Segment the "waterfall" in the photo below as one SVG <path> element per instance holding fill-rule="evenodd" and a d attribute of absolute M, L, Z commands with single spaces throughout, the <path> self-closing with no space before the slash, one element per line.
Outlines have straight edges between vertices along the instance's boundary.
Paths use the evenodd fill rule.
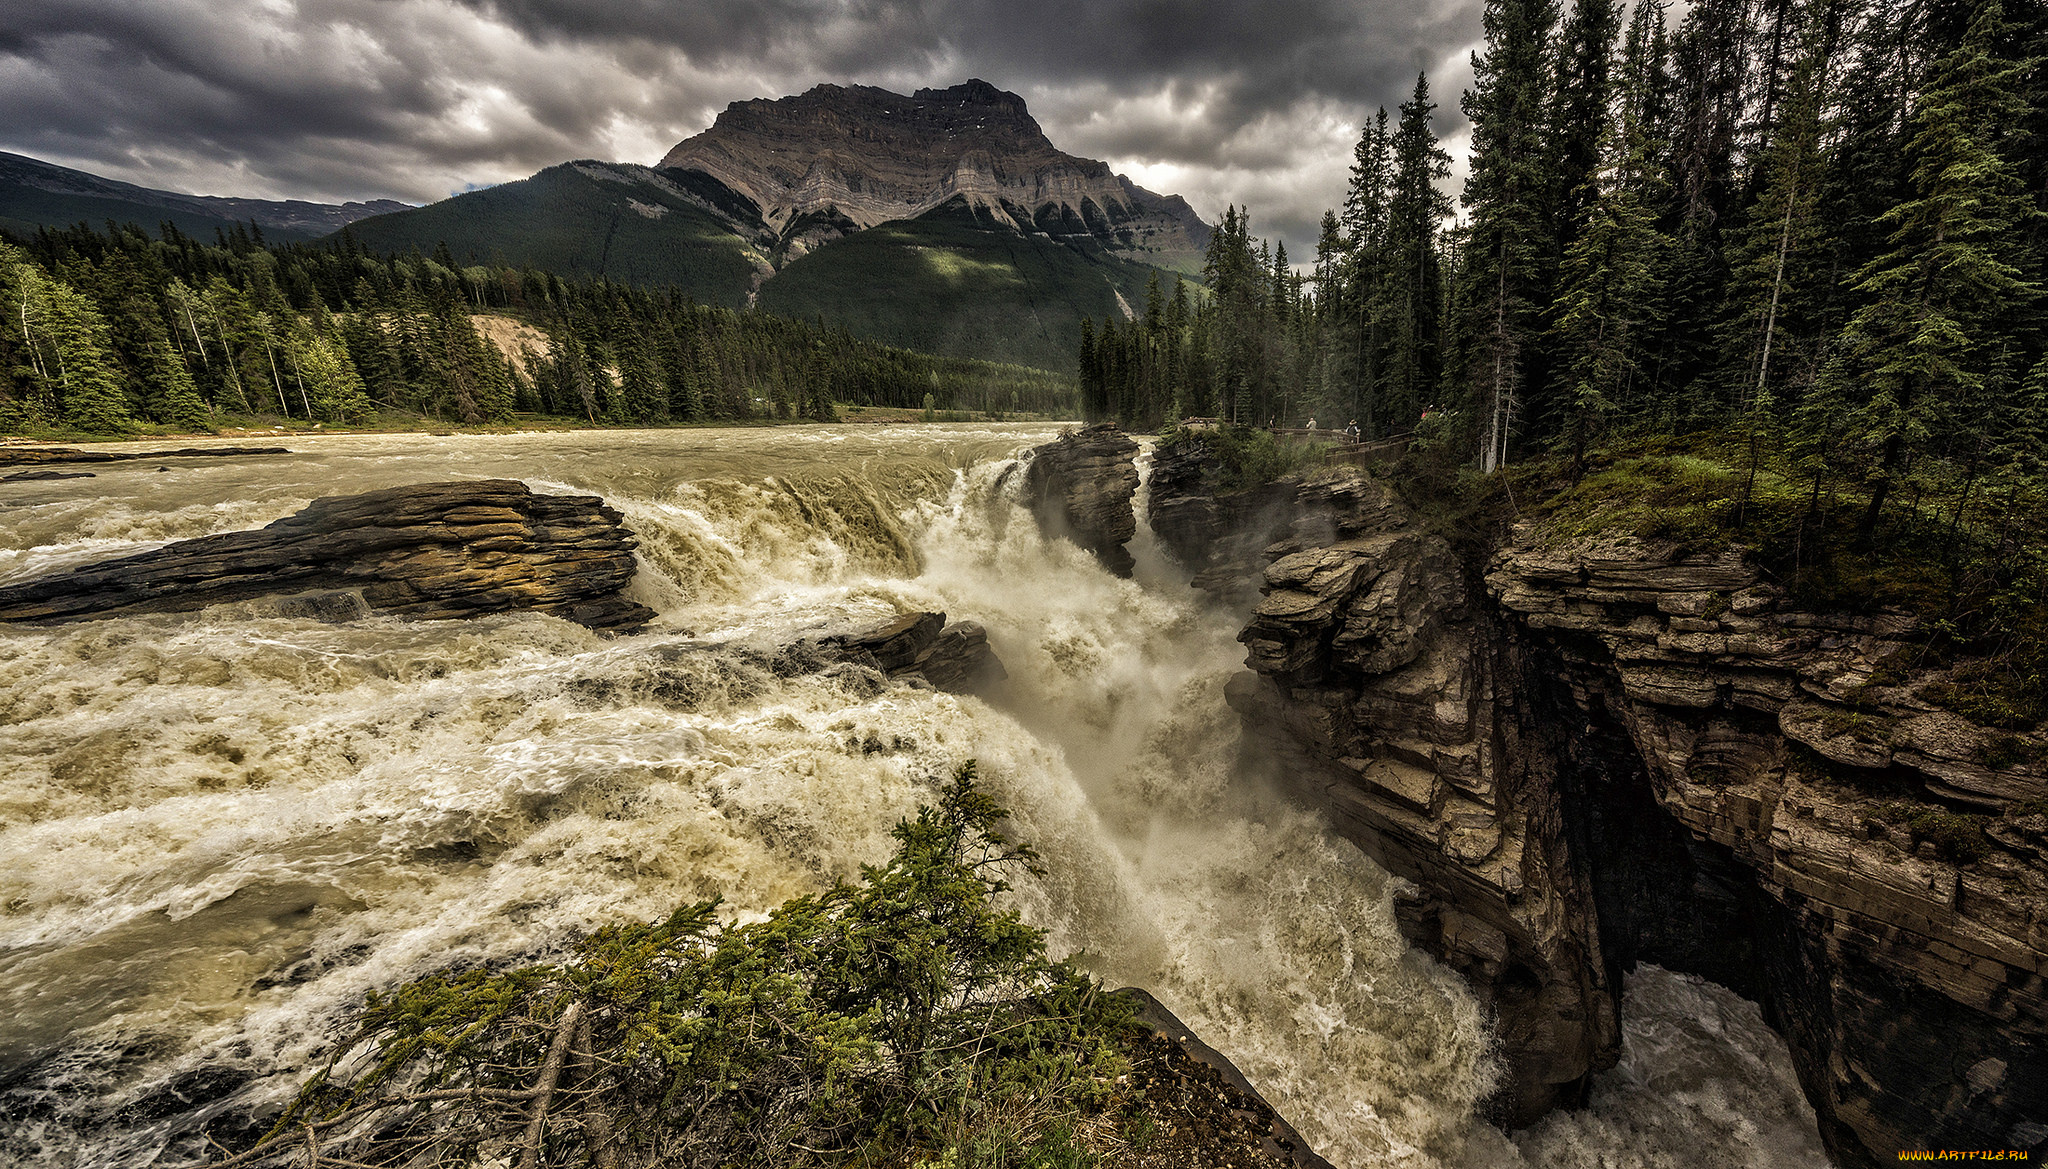
<path fill-rule="evenodd" d="M 621 510 L 642 541 L 634 596 L 661 614 L 647 633 L 615 640 L 536 614 L 417 624 L 386 618 L 333 625 L 237 607 L 46 628 L 0 626 L 0 1162 L 53 1167 L 192 1163 L 196 1123 L 285 1100 L 365 992 L 455 964 L 502 963 L 554 954 L 583 932 L 714 896 L 745 920 L 888 856 L 888 830 L 969 757 L 1047 870 L 1014 891 L 1028 919 L 1107 983 L 1145 985 L 1231 1059 L 1338 1166 L 1631 1165 L 1708 1143 L 1727 1165 L 1772 1164 L 1801 1140 L 1782 1047 L 1726 993 L 1651 973 L 1645 1030 L 1588 1113 L 1547 1121 L 1515 1143 L 1474 1116 L 1494 1077 L 1486 1020 L 1455 977 L 1406 945 L 1393 923 L 1393 878 L 1240 768 L 1238 727 L 1220 692 L 1241 661 L 1234 616 L 1207 606 L 1140 532 L 1136 580 L 1117 580 L 1072 544 L 1044 539 L 1015 498 L 1014 452 L 1052 435 L 1044 426 L 330 438 L 303 456 L 170 471 L 119 463 L 96 479 L 19 485 L 8 498 L 0 581 L 283 516 L 313 497 L 451 477 L 518 476 L 540 490 L 597 491 Z M 917 608 L 982 621 L 1010 679 L 985 697 L 954 696 L 855 669 L 784 677 L 774 652 L 797 638 Z"/>

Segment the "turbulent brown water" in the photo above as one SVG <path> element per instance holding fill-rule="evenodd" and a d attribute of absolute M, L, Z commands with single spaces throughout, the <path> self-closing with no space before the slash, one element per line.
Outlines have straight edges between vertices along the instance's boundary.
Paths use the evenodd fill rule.
<path fill-rule="evenodd" d="M 52 1167 L 193 1164 L 197 1121 L 279 1101 L 363 993 L 445 966 L 542 956 L 603 922 L 651 918 L 710 895 L 748 916 L 887 856 L 889 827 L 970 757 L 1049 871 L 1018 891 L 1028 917 L 1109 982 L 1147 986 L 1229 1056 L 1340 1166 L 1767 1166 L 1822 1163 L 1785 1051 L 1748 1003 L 1697 981 L 1648 969 L 1632 979 L 1626 1061 L 1600 1081 L 1593 1106 L 1509 1138 L 1473 1116 L 1493 1077 L 1486 1020 L 1455 978 L 1400 941 L 1391 913 L 1392 880 L 1310 814 L 1272 802 L 1240 764 L 1237 725 L 1220 692 L 1242 657 L 1231 616 L 1207 607 L 1140 531 L 1137 580 L 1116 580 L 1070 544 L 1046 541 L 1012 498 L 1014 454 L 1054 433 L 1045 426 L 956 426 L 315 439 L 295 456 L 105 465 L 93 479 L 0 485 L 0 582 L 207 533 L 261 526 L 321 496 L 447 478 L 515 476 L 541 490 L 602 493 L 643 539 L 635 594 L 662 614 L 648 633 L 609 641 L 551 617 L 328 625 L 227 606 L 196 614 L 0 632 L 0 1163 Z M 860 676 L 776 678 L 755 650 L 915 607 L 983 621 L 1011 679 L 984 701 Z"/>

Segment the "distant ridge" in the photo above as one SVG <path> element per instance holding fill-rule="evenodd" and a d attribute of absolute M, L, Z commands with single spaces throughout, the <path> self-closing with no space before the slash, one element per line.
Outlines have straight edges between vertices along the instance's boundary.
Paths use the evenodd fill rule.
<path fill-rule="evenodd" d="M 166 220 L 186 232 L 210 236 L 214 229 L 255 222 L 267 233 L 283 240 L 318 238 L 368 216 L 408 210 L 410 205 L 392 200 L 330 204 L 294 200 L 278 201 L 218 196 L 197 196 L 142 187 L 12 153 L 0 152 L 0 226 L 26 234 L 42 226 L 67 227 L 83 221 L 99 228 L 106 220 L 136 223 L 153 231 Z"/>
<path fill-rule="evenodd" d="M 798 96 L 733 102 L 706 131 L 675 146 L 655 168 L 590 160 L 559 164 L 523 180 L 351 224 L 351 237 L 372 251 L 431 254 L 444 242 L 458 264 L 500 263 L 676 289 L 704 303 L 761 309 L 845 328 L 861 337 L 936 353 L 1008 361 L 1071 374 L 1083 317 L 1104 318 L 1144 304 L 1148 283 L 1198 272 L 1211 230 L 1179 196 L 1161 196 L 1052 145 L 1017 95 L 973 79 L 960 85 L 903 95 L 872 87 L 820 85 Z"/>

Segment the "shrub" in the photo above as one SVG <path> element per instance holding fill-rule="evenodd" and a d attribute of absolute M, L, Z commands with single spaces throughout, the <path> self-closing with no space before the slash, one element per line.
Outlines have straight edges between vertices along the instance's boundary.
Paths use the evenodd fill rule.
<path fill-rule="evenodd" d="M 1199 431 L 1178 427 L 1168 430 L 1161 441 L 1164 448 L 1177 450 L 1185 444 L 1195 444 L 1216 465 L 1217 489 L 1227 493 L 1254 489 L 1290 474 L 1321 465 L 1332 444 L 1313 441 L 1298 442 L 1283 439 L 1268 430 L 1238 425 L 1223 425 L 1211 430 Z"/>
<path fill-rule="evenodd" d="M 1989 852 L 1990 843 L 1984 832 L 1986 817 L 1952 812 L 1922 804 L 1892 802 L 1878 806 L 1878 816 L 1885 822 L 1905 829 L 1916 847 L 1922 842 L 1931 842 L 1939 858 L 1955 864 L 1967 865 L 1983 858 Z"/>
<path fill-rule="evenodd" d="M 1062 1146 L 1061 1111 L 1100 1101 L 1123 1066 L 1113 1044 L 1130 1011 L 1066 965 L 1046 959 L 1043 934 L 996 904 L 1006 873 L 1035 859 L 997 831 L 1005 812 L 975 787 L 971 762 L 943 788 L 940 803 L 895 826 L 896 853 L 885 867 L 864 867 L 860 882 L 787 902 L 758 924 L 721 925 L 715 901 L 685 905 L 664 921 L 606 928 L 586 939 L 565 963 L 434 974 L 368 1000 L 354 1028 L 259 1144 L 221 1164 L 281 1163 L 314 1154 L 368 1166 L 461 1164 L 642 1166 L 803 1165 L 837 1163 L 873 1151 L 958 1143 L 978 1110 L 1024 1096 L 1046 1120 L 1045 1141 Z"/>

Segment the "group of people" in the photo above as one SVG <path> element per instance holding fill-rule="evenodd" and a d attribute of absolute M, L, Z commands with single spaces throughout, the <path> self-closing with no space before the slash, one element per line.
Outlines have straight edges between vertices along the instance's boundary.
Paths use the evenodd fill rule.
<path fill-rule="evenodd" d="M 1362 433 L 1356 420 L 1353 419 L 1339 432 L 1346 442 L 1355 444 L 1361 441 Z M 1311 431 L 1318 429 L 1317 420 L 1312 416 L 1307 419 L 1306 428 Z"/>

